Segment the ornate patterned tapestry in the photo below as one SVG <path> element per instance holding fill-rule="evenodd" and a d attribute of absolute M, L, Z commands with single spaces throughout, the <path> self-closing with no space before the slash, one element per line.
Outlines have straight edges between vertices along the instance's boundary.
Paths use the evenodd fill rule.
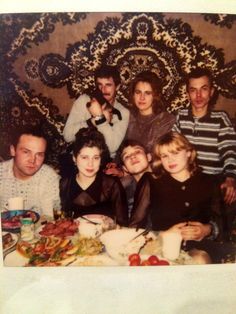
<path fill-rule="evenodd" d="M 203 41 L 200 37 L 195 35 L 190 25 L 179 18 L 166 18 L 165 14 L 155 13 L 125 13 L 98 21 L 92 31 L 83 38 L 68 44 L 63 52 L 59 53 L 56 45 L 55 51 L 47 50 L 47 45 L 56 31 L 59 24 L 63 27 L 71 26 L 79 28 L 91 13 L 43 13 L 39 14 L 13 14 L 0 16 L 0 30 L 1 40 L 0 47 L 1 85 L 0 115 L 1 146 L 0 156 L 6 158 L 8 154 L 9 134 L 9 129 L 20 124 L 43 122 L 43 126 L 51 139 L 48 163 L 57 165 L 57 156 L 64 151 L 66 146 L 62 137 L 62 132 L 66 119 L 66 115 L 60 113 L 60 107 L 63 103 L 55 103 L 52 98 L 52 94 L 63 92 L 71 99 L 71 103 L 81 94 L 91 91 L 94 87 L 93 74 L 97 67 L 102 64 L 117 65 L 121 75 L 122 82 L 117 99 L 127 107 L 128 87 L 130 82 L 136 74 L 144 70 L 150 69 L 163 79 L 163 95 L 168 111 L 174 112 L 178 109 L 189 105 L 187 100 L 183 78 L 193 67 L 206 65 L 213 73 L 215 77 L 215 87 L 218 94 L 230 99 L 236 99 L 236 60 L 225 63 L 223 50 Z M 235 20 L 235 16 L 225 15 L 206 14 L 201 17 L 219 27 L 231 28 Z"/>

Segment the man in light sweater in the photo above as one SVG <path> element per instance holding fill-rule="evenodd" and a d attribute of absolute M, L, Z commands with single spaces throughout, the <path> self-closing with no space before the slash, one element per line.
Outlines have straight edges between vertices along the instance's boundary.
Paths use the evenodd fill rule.
<path fill-rule="evenodd" d="M 95 80 L 96 86 L 101 92 L 106 101 L 111 105 L 113 109 L 107 108 L 107 105 L 99 103 L 95 97 L 91 97 L 85 94 L 81 95 L 74 103 L 67 120 L 63 133 L 64 138 L 66 142 L 73 142 L 75 139 L 75 134 L 82 128 L 91 126 L 96 127 L 98 131 L 104 135 L 107 145 L 109 149 L 111 158 L 114 158 L 119 147 L 125 135 L 127 129 L 129 118 L 129 110 L 127 109 L 116 100 L 116 93 L 120 84 L 120 75 L 116 68 L 112 66 L 103 66 L 95 72 Z"/>
<path fill-rule="evenodd" d="M 47 141 L 41 130 L 36 127 L 23 127 L 23 128 L 16 130 L 13 135 L 12 143 L 10 147 L 11 159 L 0 163 L 0 212 L 8 208 L 8 199 L 15 197 L 22 197 L 24 201 L 24 209 L 31 209 L 43 215 L 53 216 L 53 208 L 55 207 L 60 208 L 59 185 L 59 177 L 55 171 L 49 166 L 44 163 L 45 155 L 46 153 Z"/>

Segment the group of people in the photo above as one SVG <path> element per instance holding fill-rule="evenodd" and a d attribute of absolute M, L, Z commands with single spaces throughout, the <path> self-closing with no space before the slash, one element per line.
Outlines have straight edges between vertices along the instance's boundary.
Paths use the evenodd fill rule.
<path fill-rule="evenodd" d="M 173 230 L 181 233 L 186 251 L 203 250 L 208 253 L 212 262 L 218 262 L 234 249 L 229 243 L 220 244 L 214 240 L 223 232 L 228 233 L 235 213 L 236 193 L 236 134 L 228 116 L 224 111 L 212 111 L 211 101 L 214 93 L 213 80 L 209 69 L 195 68 L 186 79 L 186 91 L 190 101 L 190 108 L 179 110 L 176 116 L 167 112 L 161 96 L 162 92 L 161 82 L 155 73 L 148 71 L 139 73 L 131 83 L 129 104 L 126 108 L 115 99 L 120 83 L 119 73 L 115 67 L 103 66 L 95 72 L 95 83 L 97 91 L 89 95 L 81 95 L 74 103 L 66 123 L 63 134 L 66 142 L 72 144 L 71 161 L 71 171 L 64 171 L 60 177 L 53 169 L 44 164 L 47 142 L 46 137 L 36 128 L 25 128 L 16 132 L 10 147 L 12 159 L 0 163 L 0 202 L 1 210 L 7 209 L 8 198 L 15 196 L 22 196 L 26 202 L 25 206 L 46 215 L 52 215 L 54 207 L 60 207 L 67 216 L 75 218 L 85 214 L 97 213 L 112 217 L 118 225 L 139 228 L 149 228 L 156 231 Z"/>

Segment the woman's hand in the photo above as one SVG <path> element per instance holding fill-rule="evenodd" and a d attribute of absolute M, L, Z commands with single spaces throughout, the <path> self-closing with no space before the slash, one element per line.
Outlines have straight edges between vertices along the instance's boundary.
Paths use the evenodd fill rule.
<path fill-rule="evenodd" d="M 187 224 L 187 222 L 181 222 L 183 223 L 179 223 L 174 225 L 170 228 L 166 231 L 178 232 L 181 232 L 182 228 L 186 226 Z"/>
<path fill-rule="evenodd" d="M 186 225 L 181 228 L 181 234 L 183 238 L 184 241 L 192 240 L 196 241 L 200 241 L 211 233 L 211 225 L 209 224 L 203 224 L 199 222 L 195 222 L 191 221 Z"/>
<path fill-rule="evenodd" d="M 223 183 L 221 184 L 221 188 L 223 192 L 225 190 L 224 196 L 224 200 L 226 204 L 231 204 L 236 201 L 236 183 L 234 178 L 228 177 L 227 177 Z"/>

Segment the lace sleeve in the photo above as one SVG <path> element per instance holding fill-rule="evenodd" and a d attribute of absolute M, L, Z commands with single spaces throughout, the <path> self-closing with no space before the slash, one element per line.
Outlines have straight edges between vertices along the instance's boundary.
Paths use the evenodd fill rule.
<path fill-rule="evenodd" d="M 144 174 L 137 186 L 134 198 L 134 203 L 132 212 L 129 226 L 132 227 L 141 228 L 145 228 L 148 222 L 148 218 L 150 209 L 150 179 L 148 175 Z"/>
<path fill-rule="evenodd" d="M 125 191 L 119 179 L 115 179 L 113 186 L 111 196 L 112 194 L 112 206 L 116 217 L 116 221 L 119 225 L 126 226 L 128 225 L 128 208 L 126 196 Z"/>

